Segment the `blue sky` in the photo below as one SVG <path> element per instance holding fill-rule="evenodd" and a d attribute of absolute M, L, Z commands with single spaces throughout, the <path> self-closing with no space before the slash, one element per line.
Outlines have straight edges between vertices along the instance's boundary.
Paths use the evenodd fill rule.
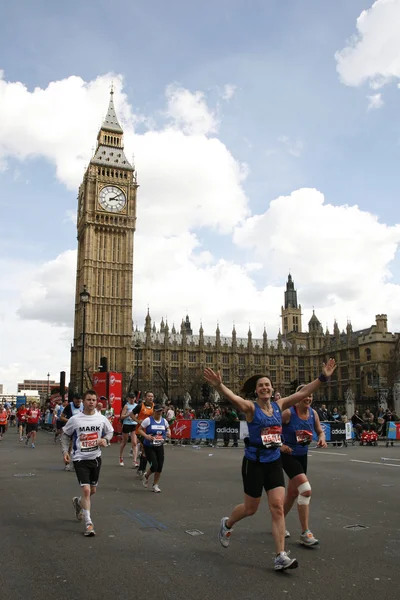
<path fill-rule="evenodd" d="M 366 77 L 364 84 L 344 84 L 337 70 L 336 52 L 341 51 L 356 32 L 356 21 L 363 10 L 371 9 L 371 0 L 339 0 L 335 3 L 308 0 L 272 1 L 213 0 L 200 3 L 156 0 L 150 3 L 133 1 L 48 3 L 21 1 L 3 6 L 0 28 L 0 65 L 6 82 L 21 82 L 30 93 L 76 75 L 88 83 L 110 72 L 123 76 L 123 92 L 132 111 L 152 118 L 159 131 L 167 124 L 165 89 L 172 84 L 191 92 L 202 91 L 207 107 L 219 120 L 218 132 L 205 132 L 208 137 L 216 136 L 238 163 L 246 163 L 249 174 L 241 184 L 251 215 L 264 215 L 273 200 L 303 188 L 315 188 L 324 194 L 325 203 L 337 206 L 358 206 L 361 211 L 377 215 L 381 223 L 391 227 L 399 223 L 398 166 L 400 156 L 399 91 L 396 85 L 397 73 L 382 88 L 372 88 L 373 78 Z M 67 213 L 76 211 L 76 190 L 70 189 L 57 176 L 54 162 L 39 152 L 27 159 L 3 150 L 7 168 L 0 173 L 2 217 L 0 224 L 0 250 L 4 257 L 37 266 L 76 246 L 76 228 Z M 270 251 L 247 243 L 232 243 L 232 229 L 221 235 L 207 224 L 187 226 L 202 244 L 201 249 L 211 252 L 215 261 L 222 259 L 237 263 L 266 261 L 252 276 L 258 292 L 268 285 L 282 288 L 289 268 L 294 269 L 288 258 L 279 262 L 281 269 L 270 269 Z M 397 260 L 386 259 L 381 275 L 389 268 L 393 285 L 399 283 L 400 272 Z M 299 270 L 293 273 L 297 286 L 312 287 L 316 282 Z M 370 110 L 368 96 L 382 93 L 383 106 Z M 227 83 L 236 88 L 230 100 L 222 100 L 222 91 Z M 310 246 L 314 228 L 329 229 L 333 223 L 323 222 L 310 225 Z M 372 306 L 360 312 L 370 321 L 378 307 Z M 189 305 L 197 323 L 204 311 Z M 135 135 L 146 134 L 146 122 L 136 126 Z M 331 297 L 320 303 L 321 312 L 333 305 Z M 381 312 L 392 310 L 387 298 Z M 136 307 L 140 322 L 145 306 Z M 12 364 L 19 363 L 17 346 Z M 295 222 L 299 215 L 287 213 Z M 105 95 L 103 114 L 109 100 Z M 277 317 L 274 335 L 280 325 Z M 156 307 L 157 317 L 163 307 Z"/>

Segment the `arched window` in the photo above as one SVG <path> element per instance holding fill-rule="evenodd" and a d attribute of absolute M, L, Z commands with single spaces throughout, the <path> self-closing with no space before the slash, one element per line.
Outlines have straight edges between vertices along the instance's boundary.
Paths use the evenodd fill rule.
<path fill-rule="evenodd" d="M 367 383 L 368 387 L 372 387 L 373 380 L 372 375 L 371 371 L 370 373 L 369 371 L 367 374 Z"/>
<path fill-rule="evenodd" d="M 365 353 L 365 357 L 367 362 L 370 361 L 371 361 L 371 350 L 370 348 L 366 348 Z"/>

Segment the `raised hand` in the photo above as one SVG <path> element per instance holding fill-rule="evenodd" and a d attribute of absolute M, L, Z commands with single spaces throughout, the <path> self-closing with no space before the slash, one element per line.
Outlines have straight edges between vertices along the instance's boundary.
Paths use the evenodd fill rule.
<path fill-rule="evenodd" d="M 216 388 L 222 384 L 222 379 L 221 374 L 220 372 L 216 373 L 210 368 L 206 368 L 204 371 L 203 375 L 205 380 L 212 386 Z"/>
<path fill-rule="evenodd" d="M 331 377 L 337 366 L 334 358 L 330 358 L 325 365 L 325 363 L 324 362 L 322 368 L 322 372 L 327 378 Z"/>

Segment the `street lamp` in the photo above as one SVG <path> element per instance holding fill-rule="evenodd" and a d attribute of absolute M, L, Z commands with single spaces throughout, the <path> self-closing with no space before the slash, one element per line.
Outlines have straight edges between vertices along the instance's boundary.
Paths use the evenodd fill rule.
<path fill-rule="evenodd" d="M 81 367 L 81 383 L 80 392 L 83 397 L 84 377 L 85 351 L 86 326 L 86 306 L 90 299 L 90 295 L 87 289 L 87 285 L 83 285 L 83 290 L 80 294 L 80 302 L 83 307 L 83 312 L 82 335 L 82 344 Z"/>
<path fill-rule="evenodd" d="M 49 400 L 50 396 L 50 374 L 48 371 L 47 376 L 47 400 Z"/>
<path fill-rule="evenodd" d="M 134 346 L 136 354 L 136 382 L 137 394 L 139 391 L 139 351 L 141 347 L 139 341 L 137 340 Z"/>

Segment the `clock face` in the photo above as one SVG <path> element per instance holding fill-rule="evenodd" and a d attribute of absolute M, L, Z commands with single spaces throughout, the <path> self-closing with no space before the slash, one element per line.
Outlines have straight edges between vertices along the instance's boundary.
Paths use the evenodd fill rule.
<path fill-rule="evenodd" d="M 105 186 L 100 192 L 99 199 L 99 203 L 104 210 L 111 212 L 117 213 L 122 211 L 126 205 L 126 197 L 124 193 L 120 188 L 113 186 Z"/>

